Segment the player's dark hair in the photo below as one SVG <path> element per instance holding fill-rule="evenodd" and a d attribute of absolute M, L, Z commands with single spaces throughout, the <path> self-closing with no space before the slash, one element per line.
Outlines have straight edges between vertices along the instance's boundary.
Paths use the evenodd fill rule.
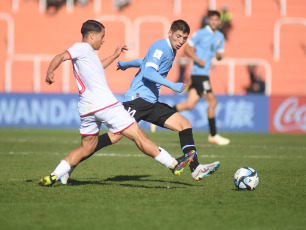
<path fill-rule="evenodd" d="M 88 33 L 93 32 L 95 32 L 99 33 L 105 28 L 103 24 L 97 21 L 93 20 L 87 20 L 87 21 L 83 23 L 81 30 L 82 36 L 85 37 Z"/>
<path fill-rule="evenodd" d="M 221 16 L 219 12 L 215 10 L 209 10 L 207 16 L 209 17 L 214 16 L 218 16 L 220 19 Z"/>
<path fill-rule="evenodd" d="M 188 24 L 183 20 L 177 20 L 173 22 L 170 28 L 171 31 L 174 32 L 178 30 L 180 30 L 184 33 L 185 33 L 189 34 L 190 32 L 190 28 Z"/>

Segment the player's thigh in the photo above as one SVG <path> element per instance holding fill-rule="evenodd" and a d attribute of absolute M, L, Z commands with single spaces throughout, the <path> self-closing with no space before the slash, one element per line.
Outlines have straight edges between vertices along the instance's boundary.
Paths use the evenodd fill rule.
<path fill-rule="evenodd" d="M 194 88 L 193 88 L 189 90 L 188 97 L 185 103 L 189 105 L 193 108 L 196 104 L 201 98 L 199 94 L 198 94 L 196 89 Z"/>
<path fill-rule="evenodd" d="M 208 104 L 212 106 L 216 106 L 217 104 L 217 100 L 215 96 L 211 91 L 210 93 L 204 94 L 203 95 L 204 99 L 206 100 Z"/>
<path fill-rule="evenodd" d="M 124 136 L 120 133 L 118 133 L 114 134 L 113 132 L 109 131 L 107 133 L 110 139 L 112 144 L 114 144 L 121 140 L 123 137 Z"/>
<path fill-rule="evenodd" d="M 126 129 L 121 132 L 121 134 L 132 140 L 137 141 L 145 139 L 147 139 L 147 137 L 144 132 L 140 129 L 137 122 L 136 122 L 130 126 Z"/>
<path fill-rule="evenodd" d="M 177 112 L 174 114 L 165 121 L 164 127 L 172 130 L 175 131 L 179 132 L 183 130 L 188 128 L 192 128 L 192 126 L 190 122 L 184 117 L 179 113 Z"/>

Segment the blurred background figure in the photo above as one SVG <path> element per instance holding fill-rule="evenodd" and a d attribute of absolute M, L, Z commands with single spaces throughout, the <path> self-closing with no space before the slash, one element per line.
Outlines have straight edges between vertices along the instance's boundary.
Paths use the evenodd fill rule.
<path fill-rule="evenodd" d="M 51 14 L 56 14 L 61 7 L 64 6 L 64 5 L 66 1 L 67 0 L 47 0 L 47 8 L 46 6 L 47 10 L 46 13 Z"/>
<path fill-rule="evenodd" d="M 207 26 L 208 24 L 207 20 L 208 18 L 208 11 L 209 11 L 208 9 L 206 13 L 203 17 L 201 23 L 201 28 L 203 28 Z"/>
<path fill-rule="evenodd" d="M 89 0 L 75 0 L 75 2 L 77 5 L 82 7 L 87 5 L 89 2 Z"/>
<path fill-rule="evenodd" d="M 113 4 L 115 8 L 119 11 L 123 10 L 124 8 L 128 6 L 131 2 L 131 0 L 113 0 Z"/>
<path fill-rule="evenodd" d="M 259 74 L 257 70 L 257 66 L 255 65 L 250 65 L 246 68 L 248 68 L 248 71 L 250 79 L 250 83 L 249 87 L 246 88 L 246 92 L 249 93 L 265 93 L 265 82 L 262 77 L 261 74 Z"/>
<path fill-rule="evenodd" d="M 232 17 L 230 13 L 229 14 L 229 9 L 227 5 L 223 6 L 220 12 L 221 16 L 221 24 L 219 30 L 223 33 L 225 40 L 228 40 L 228 34 L 231 29 L 232 29 L 232 25 L 231 21 Z"/>
<path fill-rule="evenodd" d="M 183 54 L 180 58 L 179 56 L 177 63 L 179 64 L 179 77 L 177 81 L 178 82 L 182 82 L 184 83 L 185 78 L 185 74 L 186 68 L 190 61 L 190 59 Z"/>

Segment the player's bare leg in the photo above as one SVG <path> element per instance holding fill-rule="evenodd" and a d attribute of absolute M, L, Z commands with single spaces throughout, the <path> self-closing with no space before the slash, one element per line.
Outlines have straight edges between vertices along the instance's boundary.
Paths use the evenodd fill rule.
<path fill-rule="evenodd" d="M 193 89 L 190 89 L 187 100 L 186 101 L 182 103 L 176 104 L 176 110 L 179 112 L 187 110 L 190 110 L 194 108 L 196 104 L 201 98 L 197 93 L 196 89 L 192 88 Z"/>
<path fill-rule="evenodd" d="M 192 130 L 190 122 L 183 117 L 180 113 L 176 113 L 170 117 L 166 122 L 164 126 L 167 128 L 174 130 L 179 132 L 180 139 L 182 150 L 184 153 L 190 151 L 196 151 L 195 146 L 193 139 Z M 219 161 L 209 164 L 200 164 L 198 161 L 197 154 L 196 154 L 193 162 L 191 162 L 190 166 L 191 174 L 194 180 L 199 181 L 200 181 L 205 177 L 213 173 L 217 170 L 220 165 Z"/>
<path fill-rule="evenodd" d="M 40 180 L 40 185 L 45 186 L 51 186 L 58 180 L 63 176 L 68 173 L 71 169 L 71 167 L 75 166 L 84 158 L 85 158 L 91 154 L 94 150 L 97 144 L 98 140 L 98 135 L 93 135 L 95 136 L 82 136 L 82 140 L 81 145 L 80 147 L 71 151 L 60 163 L 56 168 L 50 175 L 45 177 Z"/>
<path fill-rule="evenodd" d="M 98 142 L 98 133 L 97 135 L 89 136 L 82 136 L 82 140 L 81 145 L 80 147 L 71 151 L 64 159 L 71 167 L 74 166 L 75 166 L 84 158 L 88 156 L 94 151 L 96 146 Z"/>
<path fill-rule="evenodd" d="M 123 135 L 134 141 L 138 148 L 143 152 L 149 156 L 153 157 L 155 160 L 172 170 L 173 174 L 178 175 L 182 172 L 185 166 L 189 165 L 189 163 L 193 160 L 195 153 L 192 152 L 188 154 L 181 158 L 176 159 L 171 156 L 167 151 L 158 146 L 146 136 L 146 135 L 139 127 L 137 123 L 135 123 L 127 129 L 122 132 Z"/>
<path fill-rule="evenodd" d="M 217 134 L 215 118 L 215 111 L 217 104 L 217 100 L 212 92 L 202 96 L 206 100 L 208 104 L 208 108 L 207 113 L 210 130 L 210 133 L 208 137 L 208 141 L 211 143 L 217 144 L 220 145 L 226 145 L 230 143 L 230 140 L 221 136 L 218 134 Z"/>

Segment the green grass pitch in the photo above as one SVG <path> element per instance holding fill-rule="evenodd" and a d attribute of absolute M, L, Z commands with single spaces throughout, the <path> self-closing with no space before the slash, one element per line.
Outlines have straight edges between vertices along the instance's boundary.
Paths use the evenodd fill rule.
<path fill-rule="evenodd" d="M 0 226 L 1 230 L 36 229 L 87 230 L 99 229 L 108 230 L 131 229 L 135 230 L 160 229 L 249 229 L 283 229 L 306 229 L 306 135 L 253 134 L 227 133 L 223 134 L 231 139 L 231 144 L 227 146 L 216 146 L 207 142 L 207 132 L 194 132 L 200 163 L 210 163 L 217 160 L 221 161 L 221 166 L 215 174 L 205 178 L 200 183 L 193 181 L 188 167 L 180 176 L 173 176 L 170 171 L 149 157 L 143 155 L 131 141 L 125 138 L 115 145 L 107 147 L 77 167 L 67 185 L 62 185 L 58 182 L 52 187 L 38 187 L 39 179 L 51 173 L 60 161 L 70 150 L 79 146 L 80 138 L 77 130 L 38 130 L 16 129 L 0 129 Z M 237 169 L 246 166 L 254 168 L 259 173 L 259 184 L 255 191 L 238 191 L 233 184 L 233 175 Z M 149 137 L 176 157 L 181 155 L 178 135 L 173 132 L 158 132 L 154 134 L 147 133 Z"/>

